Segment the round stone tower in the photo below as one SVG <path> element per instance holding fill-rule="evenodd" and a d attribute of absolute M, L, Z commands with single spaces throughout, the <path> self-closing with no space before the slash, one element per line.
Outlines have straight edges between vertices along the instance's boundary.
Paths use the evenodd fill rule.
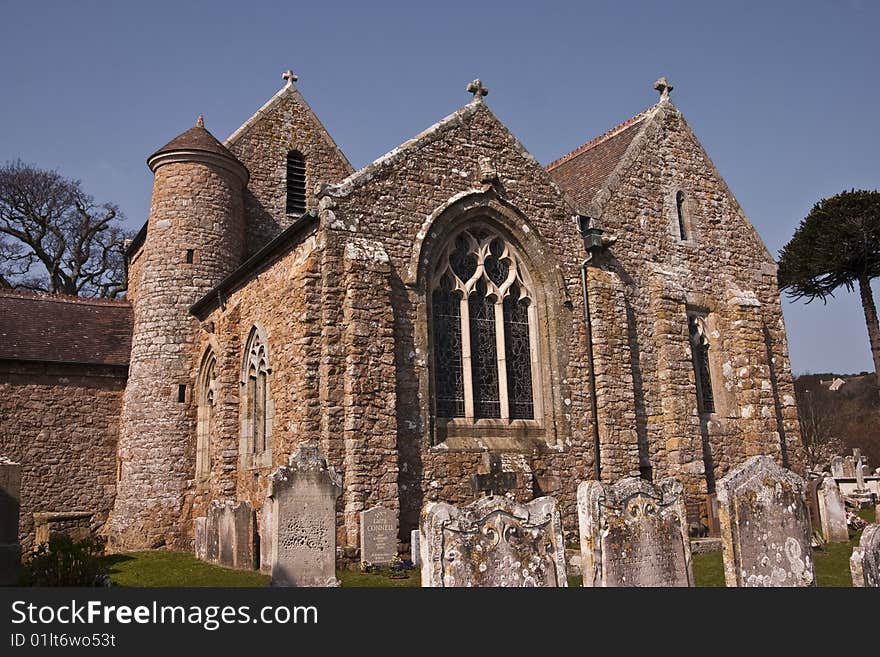
<path fill-rule="evenodd" d="M 188 489 L 194 477 L 195 379 L 198 355 L 195 351 L 199 328 L 197 320 L 189 314 L 189 307 L 241 264 L 244 253 L 243 191 L 248 179 L 247 168 L 206 129 L 200 116 L 198 123 L 149 157 L 147 163 L 155 177 L 144 243 L 130 257 L 130 294 L 134 319 L 129 374 L 124 397 L 118 457 L 119 461 L 117 492 L 108 530 L 110 546 L 116 549 L 183 548 L 187 546 Z"/>

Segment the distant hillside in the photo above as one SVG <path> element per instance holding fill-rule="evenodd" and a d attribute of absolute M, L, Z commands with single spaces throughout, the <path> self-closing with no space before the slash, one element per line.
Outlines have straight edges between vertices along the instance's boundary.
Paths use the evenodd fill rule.
<path fill-rule="evenodd" d="M 856 374 L 829 373 L 803 374 L 794 378 L 800 418 L 806 443 L 815 437 L 821 440 L 839 440 L 838 448 L 831 451 L 843 451 L 842 455 L 852 454 L 852 448 L 860 448 L 869 461 L 872 470 L 880 465 L 880 392 L 874 374 L 867 372 Z M 823 457 L 817 457 L 823 466 L 827 465 Z"/>

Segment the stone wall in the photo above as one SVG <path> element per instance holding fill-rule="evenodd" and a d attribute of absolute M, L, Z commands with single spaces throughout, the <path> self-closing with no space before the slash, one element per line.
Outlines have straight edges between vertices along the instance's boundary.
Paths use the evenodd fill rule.
<path fill-rule="evenodd" d="M 560 497 L 567 527 L 575 528 L 575 482 L 589 476 L 593 464 L 582 301 L 579 266 L 586 254 L 572 212 L 547 174 L 483 104 L 474 102 L 340 184 L 328 189 L 320 204 L 322 227 L 326 229 L 328 242 L 345 243 L 357 238 L 381 243 L 390 260 L 391 300 L 394 316 L 397 444 L 402 537 L 417 525 L 420 509 L 429 500 L 464 505 L 475 498 L 470 476 L 484 470 L 482 453 L 488 448 L 509 452 L 504 468 L 517 474 L 516 497 L 527 501 L 538 493 Z M 431 413 L 430 343 L 427 326 L 426 272 L 441 243 L 452 231 L 474 219 L 487 221 L 517 245 L 538 288 L 540 367 L 533 384 L 543 395 L 543 418 L 532 427 L 507 430 L 483 429 L 468 436 L 444 437 L 436 431 Z M 621 476 L 638 469 L 637 454 L 632 463 L 611 463 L 608 476 Z M 371 390 L 363 390 L 362 404 L 370 403 Z M 325 301 L 332 307 L 342 306 L 331 295 Z M 334 361 L 327 369 L 340 369 Z"/>
<path fill-rule="evenodd" d="M 227 140 L 227 146 L 250 171 L 250 180 L 245 193 L 248 253 L 252 254 L 294 221 L 298 217 L 286 214 L 286 170 L 287 154 L 295 149 L 304 157 L 306 172 L 306 207 L 310 209 L 316 206 L 314 189 L 317 184 L 336 182 L 353 171 L 351 166 L 295 87 L 289 86 L 281 90 L 262 108 Z"/>
<path fill-rule="evenodd" d="M 111 520 L 111 548 L 139 549 L 169 546 L 188 549 L 192 522 L 186 511 L 191 502 L 184 497 L 194 475 L 195 452 L 189 444 L 196 423 L 192 391 L 198 362 L 193 351 L 199 329 L 197 320 L 189 314 L 189 306 L 199 299 L 242 262 L 244 243 L 241 175 L 207 161 L 166 162 L 156 168 L 147 235 L 132 272 L 136 278 L 131 299 L 134 321 L 129 378 L 125 393 L 119 450 L 120 474 L 117 497 Z M 187 262 L 187 250 L 193 250 L 192 262 Z"/>
<path fill-rule="evenodd" d="M 637 423 L 646 427 L 651 462 L 657 475 L 681 477 L 689 494 L 689 510 L 694 513 L 694 502 L 733 466 L 756 454 L 767 454 L 799 468 L 799 431 L 774 261 L 679 112 L 669 103 L 661 103 L 623 158 L 607 190 L 599 192 L 590 209 L 599 225 L 616 240 L 605 257 L 627 282 L 627 300 L 635 319 L 633 339 L 638 343 L 638 367 L 643 373 L 640 399 L 636 399 Z M 710 334 L 710 365 L 717 412 L 700 417 L 687 328 L 687 309 L 706 311 Z M 685 193 L 686 241 L 678 236 L 675 197 L 679 189 Z M 622 431 L 630 424 L 624 415 L 617 415 Z"/>
<path fill-rule="evenodd" d="M 93 512 L 91 529 L 101 534 L 114 501 L 116 478 L 116 450 L 119 432 L 119 419 L 126 376 L 126 367 L 71 365 L 0 361 L 0 454 L 22 464 L 20 539 L 24 550 L 32 549 L 34 537 L 34 513 L 81 511 Z"/>

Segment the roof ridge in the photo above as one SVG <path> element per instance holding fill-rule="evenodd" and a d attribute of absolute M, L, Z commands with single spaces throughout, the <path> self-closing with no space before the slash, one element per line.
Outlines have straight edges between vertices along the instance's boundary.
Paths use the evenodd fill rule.
<path fill-rule="evenodd" d="M 127 299 L 118 299 L 87 297 L 82 297 L 60 293 L 46 293 L 10 288 L 0 289 L 0 297 L 29 299 L 62 303 L 68 303 L 80 305 L 111 306 L 123 307 L 131 305 Z"/>
<path fill-rule="evenodd" d="M 441 119 L 407 140 L 350 174 L 345 178 L 336 183 L 325 185 L 322 192 L 331 196 L 338 197 L 346 196 L 361 184 L 371 179 L 375 172 L 384 166 L 397 160 L 402 154 L 420 146 L 441 134 L 462 119 L 486 106 L 481 102 L 471 101 Z"/>
<path fill-rule="evenodd" d="M 631 127 L 640 121 L 644 120 L 649 114 L 659 106 L 659 102 L 614 127 L 573 150 L 565 154 L 548 164 L 545 168 L 550 170 L 576 157 Z"/>
<path fill-rule="evenodd" d="M 287 84 L 270 97 L 267 101 L 231 134 L 221 143 L 228 149 L 232 149 L 233 145 L 268 113 L 286 96 L 293 96 L 294 100 L 302 104 L 306 111 L 318 125 L 319 131 L 328 143 L 342 158 L 353 173 L 355 169 L 346 156 L 305 98 L 295 85 Z"/>

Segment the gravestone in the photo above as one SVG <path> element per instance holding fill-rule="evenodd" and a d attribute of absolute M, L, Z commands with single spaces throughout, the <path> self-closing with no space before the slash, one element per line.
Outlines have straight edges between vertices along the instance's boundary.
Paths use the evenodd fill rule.
<path fill-rule="evenodd" d="M 195 557 L 200 560 L 207 561 L 207 517 L 198 517 L 194 519 L 194 547 Z"/>
<path fill-rule="evenodd" d="M 850 561 L 851 573 L 854 587 L 880 587 L 880 524 L 870 524 L 864 529 L 858 546 L 854 548 Z"/>
<path fill-rule="evenodd" d="M 206 544 L 205 555 L 206 559 L 224 566 L 239 569 L 256 569 L 256 537 L 255 512 L 248 501 L 224 501 L 214 500 L 209 507 L 206 523 Z"/>
<path fill-rule="evenodd" d="M 21 548 L 19 542 L 19 527 L 21 476 L 21 465 L 3 457 L 0 457 L 0 586 L 17 584 L 21 565 Z"/>
<path fill-rule="evenodd" d="M 379 505 L 360 513 L 361 562 L 369 564 L 384 565 L 393 563 L 398 556 L 397 547 L 397 535 L 398 529 L 396 512 Z"/>
<path fill-rule="evenodd" d="M 845 467 L 844 458 L 838 455 L 833 457 L 830 463 L 831 473 L 834 478 L 838 479 L 845 478 Z"/>
<path fill-rule="evenodd" d="M 852 456 L 846 456 L 843 461 L 843 478 L 854 478 L 856 475 L 856 465 L 854 460 Z"/>
<path fill-rule="evenodd" d="M 810 479 L 807 483 L 807 489 L 806 498 L 810 519 L 811 525 L 813 532 L 817 532 L 822 533 L 822 524 L 819 506 L 819 494 L 818 490 L 823 481 L 823 476 L 821 476 Z"/>
<path fill-rule="evenodd" d="M 208 509 L 206 519 L 205 560 L 209 562 L 216 563 L 219 558 L 219 543 L 218 524 L 220 517 L 220 510 L 214 506 L 218 503 L 216 501 L 211 503 Z"/>
<path fill-rule="evenodd" d="M 422 587 L 567 587 L 564 543 L 560 516 L 554 497 L 540 497 L 524 505 L 504 497 L 492 495 L 460 508 L 446 503 L 428 503 L 423 510 L 420 524 Z"/>
<path fill-rule="evenodd" d="M 271 582 L 273 586 L 339 586 L 335 573 L 336 539 L 335 502 L 342 490 L 342 480 L 333 467 L 328 465 L 316 446 L 302 445 L 289 459 L 289 465 L 281 467 L 270 476 L 269 497 L 274 505 L 270 529 L 272 548 Z"/>
<path fill-rule="evenodd" d="M 727 587 L 812 586 L 815 582 L 811 548 L 810 527 L 805 499 L 805 484 L 802 478 L 789 470 L 782 468 L 769 456 L 753 456 L 717 482 L 717 487 L 722 535 L 722 553 Z"/>
<path fill-rule="evenodd" d="M 271 572 L 272 555 L 273 544 L 272 539 L 273 534 L 270 530 L 273 521 L 274 507 L 274 501 L 267 498 L 264 502 L 261 509 L 261 515 L 259 539 L 260 547 L 260 569 L 264 571 Z"/>
<path fill-rule="evenodd" d="M 417 568 L 421 566 L 420 530 L 416 529 L 411 531 L 411 559 L 413 566 L 417 567 Z"/>
<path fill-rule="evenodd" d="M 628 477 L 611 486 L 595 481 L 582 482 L 578 487 L 577 500 L 581 547 L 581 570 L 584 587 L 693 587 L 690 545 L 682 485 L 672 478 L 664 479 L 656 486 L 641 478 Z"/>
<path fill-rule="evenodd" d="M 822 535 L 826 542 L 848 542 L 849 538 L 844 500 L 840 490 L 833 477 L 826 474 L 820 481 L 817 493 Z"/>

